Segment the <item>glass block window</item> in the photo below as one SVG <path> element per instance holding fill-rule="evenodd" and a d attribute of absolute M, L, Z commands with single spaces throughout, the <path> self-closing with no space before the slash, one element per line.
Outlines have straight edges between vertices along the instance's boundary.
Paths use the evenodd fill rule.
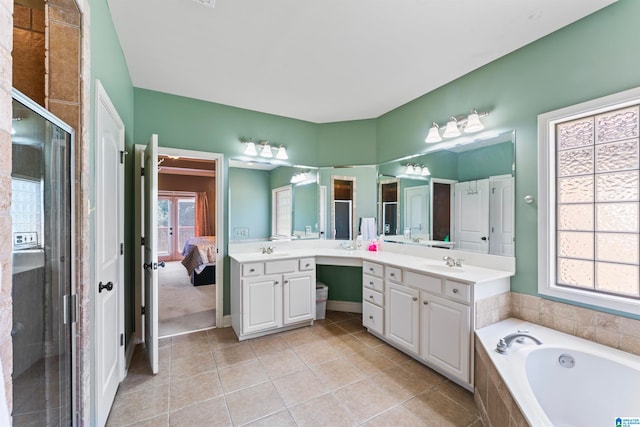
<path fill-rule="evenodd" d="M 538 189 L 538 294 L 640 315 L 640 88 L 636 88 L 539 115 L 538 120 L 538 166 L 539 170 Z"/>

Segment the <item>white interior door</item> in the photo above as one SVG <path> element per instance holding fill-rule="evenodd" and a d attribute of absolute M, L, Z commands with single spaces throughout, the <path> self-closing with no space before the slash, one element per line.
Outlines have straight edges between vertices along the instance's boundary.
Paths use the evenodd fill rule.
<path fill-rule="evenodd" d="M 158 149 L 158 137 L 154 134 L 145 150 L 144 161 L 144 267 L 144 272 L 145 342 L 151 369 L 155 375 L 158 371 L 158 281 L 157 276 L 158 260 L 156 243 L 157 239 L 157 211 L 158 189 L 157 175 Z"/>
<path fill-rule="evenodd" d="M 514 252 L 514 178 L 511 176 L 490 178 L 490 185 L 491 189 L 490 200 L 490 248 L 489 253 L 497 255 L 509 256 L 513 256 Z"/>
<path fill-rule="evenodd" d="M 429 186 L 417 186 L 413 187 L 405 188 L 405 199 L 404 201 L 405 217 L 404 229 L 410 228 L 412 236 L 420 236 L 424 238 L 428 232 L 428 204 Z"/>
<path fill-rule="evenodd" d="M 489 179 L 455 183 L 455 223 L 456 249 L 484 253 L 488 253 L 489 249 Z"/>
<path fill-rule="evenodd" d="M 96 86 L 95 159 L 95 257 L 96 255 L 94 306 L 95 338 L 95 407 L 96 425 L 105 425 L 119 383 L 124 377 L 125 358 L 124 353 L 124 293 L 122 288 L 124 281 L 123 254 L 124 226 L 124 125 L 99 81 Z"/>

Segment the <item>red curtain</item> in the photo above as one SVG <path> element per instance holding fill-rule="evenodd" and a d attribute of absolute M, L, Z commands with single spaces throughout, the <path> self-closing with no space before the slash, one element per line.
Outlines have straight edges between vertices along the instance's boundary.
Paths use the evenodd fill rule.
<path fill-rule="evenodd" d="M 207 194 L 204 192 L 197 192 L 196 195 L 196 199 L 195 208 L 196 212 L 195 225 L 195 234 L 197 237 L 202 236 L 207 236 L 211 235 L 211 227 L 209 221 L 209 211 Z"/>

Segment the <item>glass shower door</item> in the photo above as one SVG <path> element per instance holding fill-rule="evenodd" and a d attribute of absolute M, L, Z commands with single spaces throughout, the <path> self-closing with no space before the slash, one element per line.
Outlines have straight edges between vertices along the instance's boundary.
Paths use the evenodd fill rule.
<path fill-rule="evenodd" d="M 11 206 L 13 253 L 12 288 L 13 310 L 12 342 L 13 346 L 13 426 L 32 425 L 65 426 L 73 425 L 73 323 L 75 315 L 75 302 L 73 294 L 72 247 L 73 226 L 72 219 L 72 156 L 73 132 L 71 128 L 18 92 L 14 90 L 12 133 L 12 197 Z"/>

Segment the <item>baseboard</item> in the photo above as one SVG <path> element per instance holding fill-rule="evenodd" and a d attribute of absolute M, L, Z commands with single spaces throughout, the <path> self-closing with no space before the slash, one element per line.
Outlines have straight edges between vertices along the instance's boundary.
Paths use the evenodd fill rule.
<path fill-rule="evenodd" d="M 232 324 L 231 319 L 231 315 L 224 315 L 222 321 L 222 325 L 216 326 L 219 327 L 230 327 Z"/>
<path fill-rule="evenodd" d="M 135 348 L 137 344 L 135 337 L 135 334 L 133 333 L 130 338 L 128 345 L 125 351 L 125 372 L 128 371 L 128 366 L 129 368 L 134 352 Z"/>
<path fill-rule="evenodd" d="M 348 312 L 355 313 L 362 313 L 362 303 L 358 302 L 339 301 L 327 300 L 327 310 L 336 311 Z"/>

